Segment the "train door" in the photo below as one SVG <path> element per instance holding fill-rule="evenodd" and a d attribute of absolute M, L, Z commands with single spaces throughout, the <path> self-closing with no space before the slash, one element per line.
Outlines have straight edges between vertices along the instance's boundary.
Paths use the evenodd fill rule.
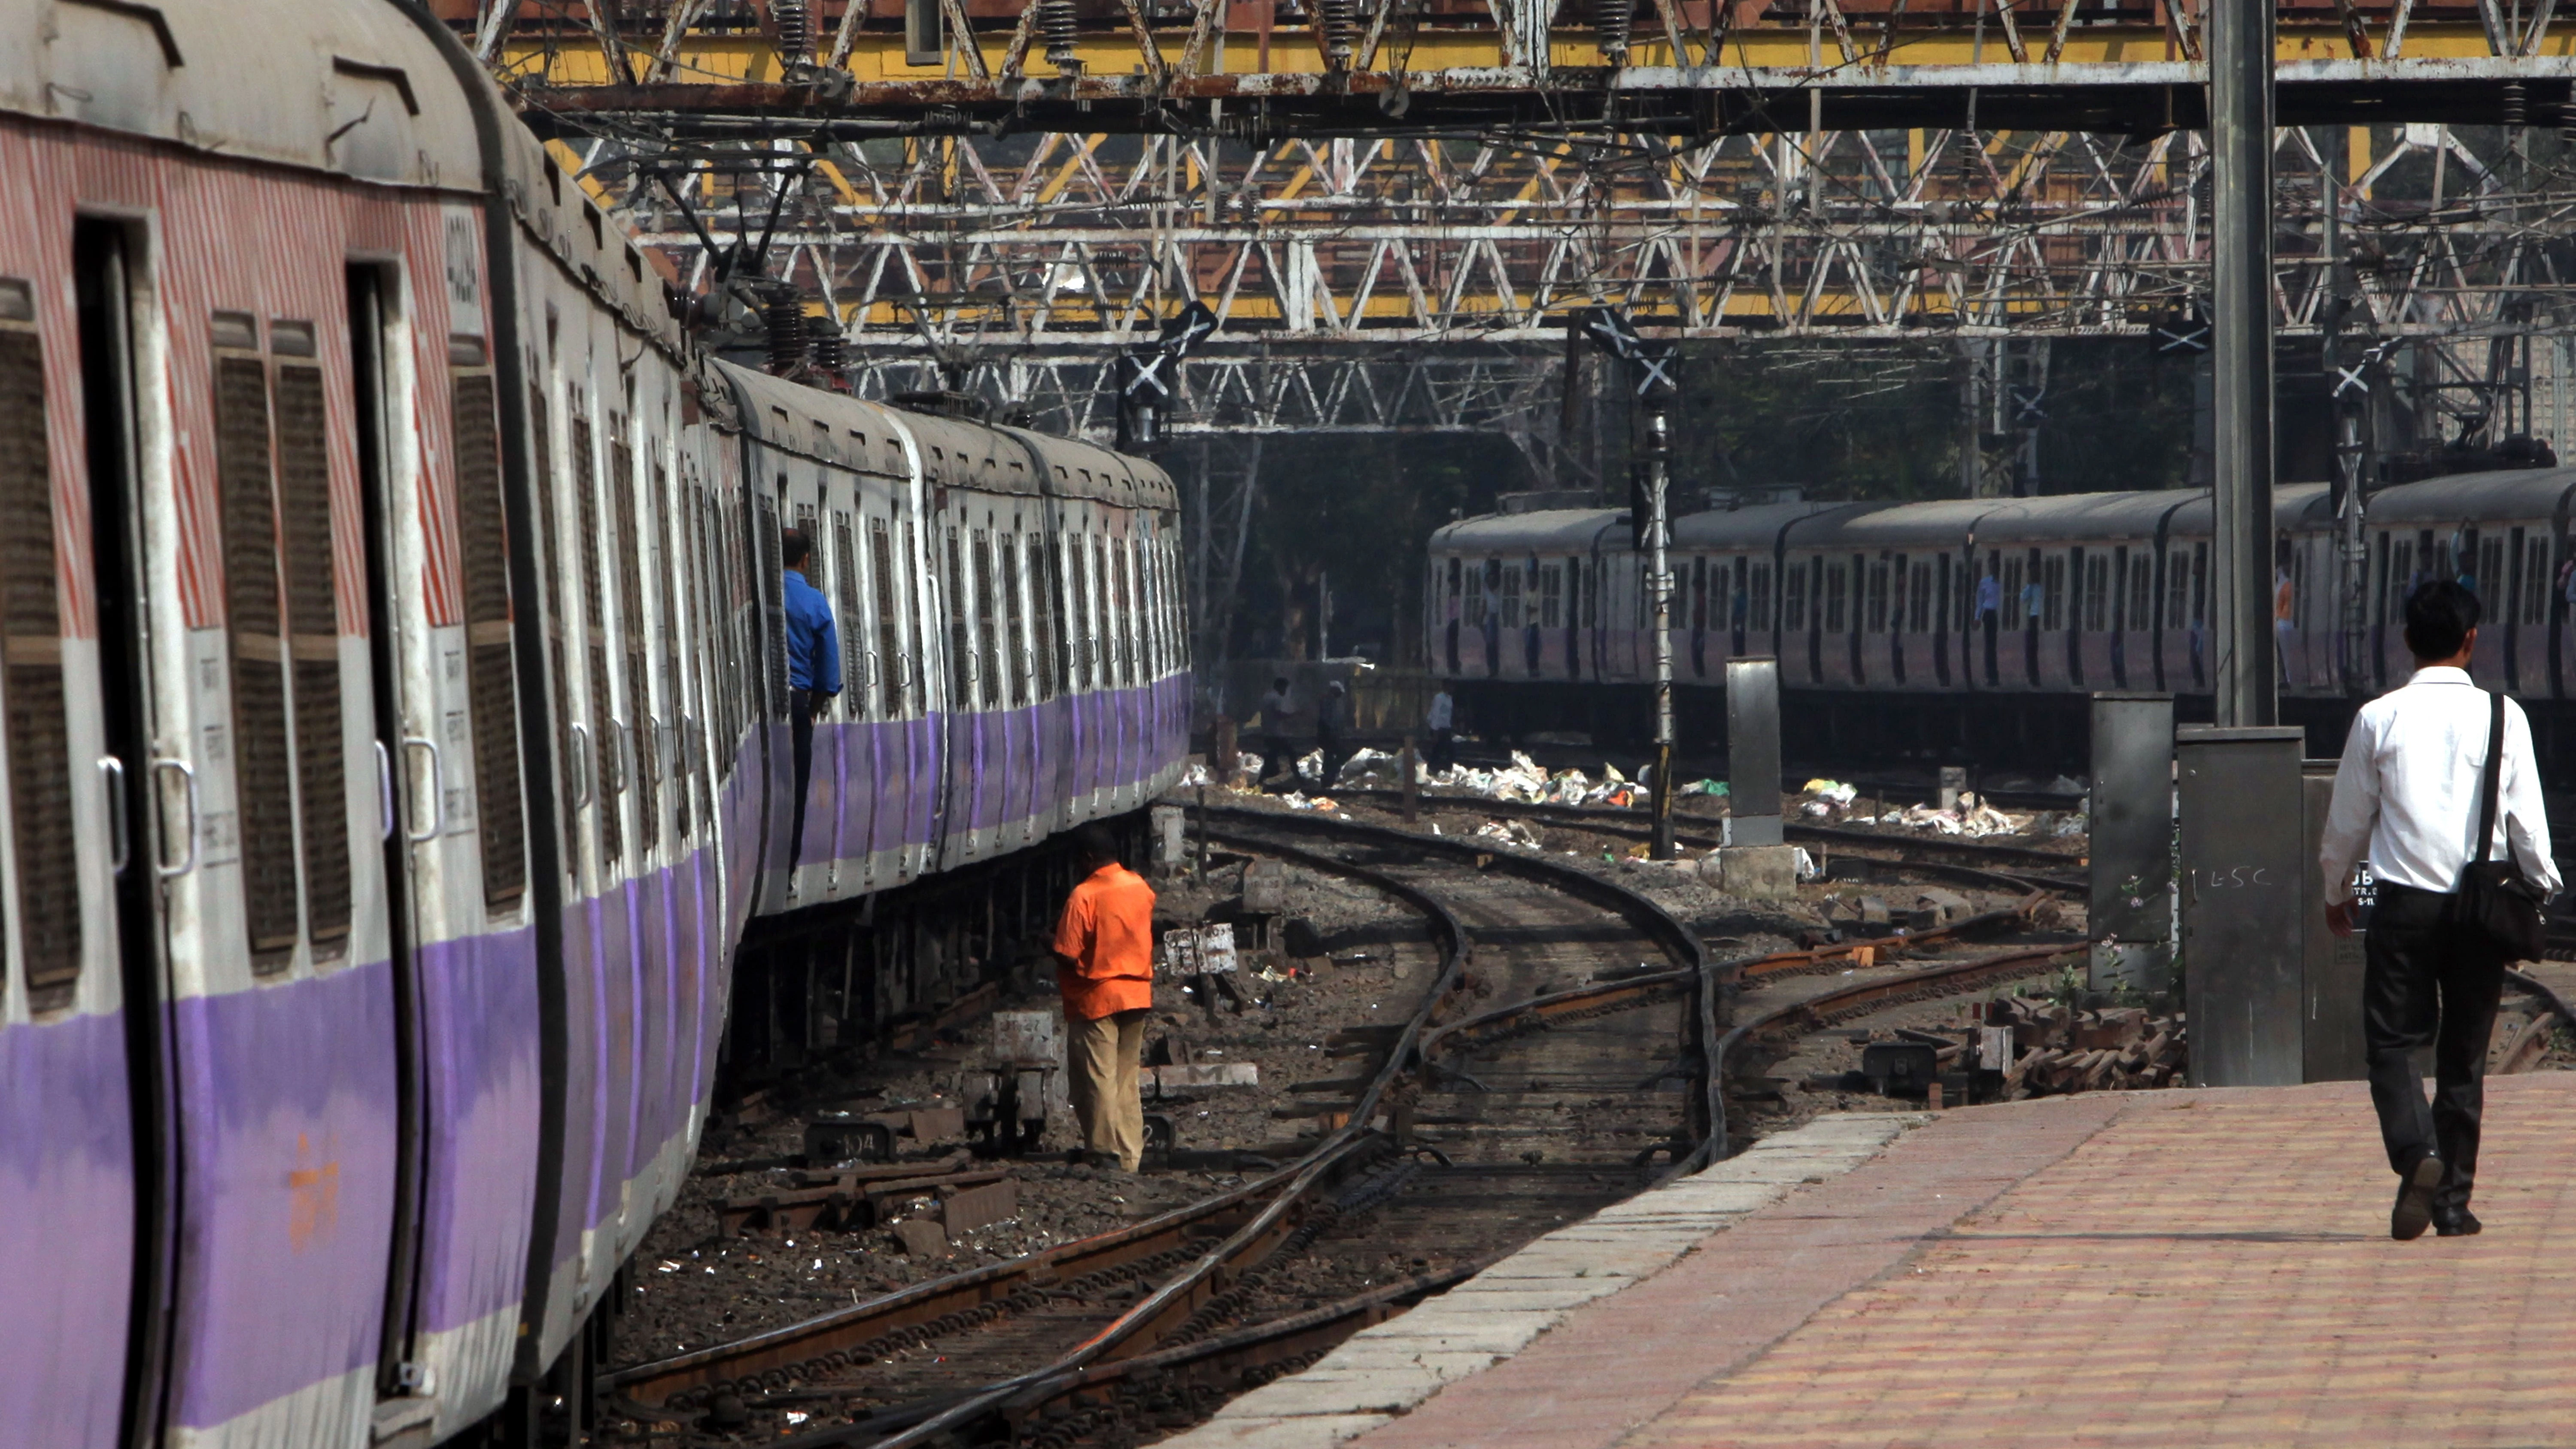
<path fill-rule="evenodd" d="M 536 1101 L 526 1086 L 537 1069 L 535 957 L 526 912 L 526 855 L 496 401 L 477 288 L 450 289 L 447 330 L 420 337 L 395 271 L 361 263 L 347 269 L 348 370 L 362 555 L 342 594 L 364 590 L 366 688 L 354 663 L 322 659 L 321 619 L 293 624 L 299 780 L 312 776 L 302 720 L 328 703 L 332 673 L 350 676 L 343 697 L 365 700 L 372 739 L 353 726 L 342 779 L 323 784 L 361 842 L 371 833 L 382 882 L 395 1046 L 397 1150 L 378 1395 L 402 1399 L 434 1386 L 441 1411 L 471 1417 L 505 1394 L 519 1292 L 481 1265 L 526 1254 L 524 1217 L 470 1205 L 526 1203 L 534 1190 Z M 320 575 L 296 550 L 297 532 L 328 526 L 327 516 L 300 519 L 295 488 L 277 494 L 287 534 L 288 613 L 300 614 Z M 446 393 L 445 449 L 414 447 L 429 419 L 412 400 Z M 442 390 L 419 372 L 444 362 Z M 333 640 L 333 655 L 352 655 L 354 640 Z"/>
<path fill-rule="evenodd" d="M 160 885 L 168 854 L 153 801 L 153 697 L 142 539 L 129 230 L 119 222 L 80 220 L 73 225 L 74 309 L 64 316 L 59 287 L 0 280 L 0 457 L 0 671 L 4 671 L 10 923 L 16 927 L 15 971 L 0 977 L 0 1066 L 13 1086 L 0 1100 L 13 1171 L 0 1181 L 0 1240 L 12 1262 L 0 1301 L 41 1330 L 48 1359 L 0 1382 L 0 1420 L 37 1439 L 84 1443 L 129 1442 L 158 1442 L 165 1398 L 178 1217 L 168 970 Z M 68 470 L 85 484 L 88 516 L 59 516 L 55 479 Z M 64 384 L 76 384 L 79 434 L 53 434 Z M 57 1216 L 65 1193 L 80 1195 L 75 1218 Z"/>

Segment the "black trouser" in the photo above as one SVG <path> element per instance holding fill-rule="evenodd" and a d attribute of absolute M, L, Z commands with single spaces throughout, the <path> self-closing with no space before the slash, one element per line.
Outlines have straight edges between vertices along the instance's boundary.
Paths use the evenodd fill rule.
<path fill-rule="evenodd" d="M 1267 733 L 1260 739 L 1263 759 L 1260 781 L 1266 782 L 1278 776 L 1284 771 L 1293 785 L 1294 779 L 1294 760 L 1286 737 Z"/>
<path fill-rule="evenodd" d="M 2382 883 L 2366 937 L 2364 1026 L 2371 1091 L 2391 1167 L 2402 1174 L 2428 1152 L 2438 1154 L 2446 1168 L 2433 1204 L 2438 1212 L 2465 1209 L 2472 1189 L 2480 1139 L 2484 1072 L 2506 964 L 2499 952 L 2444 920 L 2452 896 Z M 2429 1043 L 2436 1049 L 2436 1088 L 2429 1108 L 2412 1053 Z"/>
<path fill-rule="evenodd" d="M 1318 739 L 1318 748 L 1321 754 L 1319 790 L 1329 791 L 1334 785 L 1343 765 L 1350 757 L 1351 752 L 1343 741 L 1335 737 L 1325 736 Z"/>
<path fill-rule="evenodd" d="M 1431 741 L 1426 760 L 1427 767 L 1434 772 L 1444 772 L 1455 764 L 1455 730 L 1448 728 L 1436 728 L 1430 731 Z"/>
<path fill-rule="evenodd" d="M 810 690 L 790 688 L 789 699 L 794 790 L 787 868 L 792 872 L 798 864 L 806 818 L 810 782 L 813 730 L 813 696 Z"/>

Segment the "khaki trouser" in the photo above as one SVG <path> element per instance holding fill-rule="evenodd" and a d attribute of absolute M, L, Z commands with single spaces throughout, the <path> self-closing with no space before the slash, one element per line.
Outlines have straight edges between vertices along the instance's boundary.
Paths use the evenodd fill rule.
<path fill-rule="evenodd" d="M 1149 1008 L 1120 1011 L 1102 1018 L 1069 1020 L 1070 1098 L 1088 1151 L 1115 1155 L 1125 1171 L 1137 1171 L 1145 1144 L 1139 1066 Z"/>

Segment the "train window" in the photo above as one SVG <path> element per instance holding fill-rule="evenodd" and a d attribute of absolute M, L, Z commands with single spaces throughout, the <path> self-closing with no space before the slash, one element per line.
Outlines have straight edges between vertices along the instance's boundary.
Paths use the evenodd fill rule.
<path fill-rule="evenodd" d="M 1803 567 L 1792 566 L 1787 570 L 1784 581 L 1783 627 L 1791 632 L 1806 629 L 1807 596 L 1807 572 Z"/>
<path fill-rule="evenodd" d="M 973 710 L 969 674 L 972 660 L 970 626 L 966 600 L 970 583 L 964 565 L 964 553 L 958 530 L 952 525 L 945 530 L 946 576 L 949 585 L 948 596 L 940 600 L 949 620 L 949 673 L 953 708 L 964 712 Z"/>
<path fill-rule="evenodd" d="M 1554 629 L 1561 626 L 1563 607 L 1563 564 L 1544 565 L 1541 572 L 1541 592 L 1540 623 L 1542 627 Z"/>
<path fill-rule="evenodd" d="M 1500 581 L 1501 589 L 1499 604 L 1500 626 L 1506 629 L 1519 628 L 1522 622 L 1522 571 L 1516 567 L 1503 570 Z"/>
<path fill-rule="evenodd" d="M 842 656 L 845 709 L 850 718 L 866 718 L 874 671 L 863 667 L 860 641 L 866 638 L 865 620 L 862 613 L 853 520 L 848 510 L 834 510 L 832 548 L 835 594 L 840 614 L 839 639 L 845 641 Z"/>
<path fill-rule="evenodd" d="M 1002 591 L 1007 604 L 1009 662 L 1008 671 L 1012 689 L 1012 702 L 1016 707 L 1034 703 L 1029 668 L 1029 644 L 1028 612 L 1023 586 L 1022 546 L 1018 536 L 1005 536 L 1000 545 L 1002 567 Z"/>
<path fill-rule="evenodd" d="M 547 611 L 547 667 L 551 681 L 560 817 L 568 829 L 575 816 L 582 788 L 575 773 L 574 721 L 564 649 L 564 617 L 569 598 L 561 567 L 558 524 L 553 503 L 561 494 L 560 478 L 551 449 L 548 399 L 541 382 L 530 382 L 529 413 L 538 487 L 535 514 L 539 533 L 538 544 L 551 606 Z M 577 852 L 565 850 L 561 859 L 566 872 L 578 872 Z"/>
<path fill-rule="evenodd" d="M 877 648 L 880 656 L 876 666 L 880 684 L 881 707 L 888 718 L 901 718 L 910 707 L 906 695 L 909 670 L 898 664 L 904 652 L 895 584 L 891 531 L 886 520 L 870 520 L 870 570 L 876 613 Z"/>
<path fill-rule="evenodd" d="M 657 773 L 651 742 L 653 717 L 646 649 L 648 628 L 643 603 L 640 557 L 645 536 L 637 527 L 635 461 L 622 424 L 612 442 L 612 471 L 609 486 L 612 525 L 615 531 L 619 597 L 618 613 L 623 645 L 624 709 L 621 732 L 634 751 L 640 849 L 650 852 L 658 841 Z M 654 493 L 659 493 L 662 472 L 658 464 L 653 471 Z M 802 520 L 812 538 L 810 511 Z"/>
<path fill-rule="evenodd" d="M 1757 563 L 1751 567 L 1749 595 L 1750 615 L 1749 627 L 1756 631 L 1767 631 L 1771 626 L 1772 601 L 1771 596 L 1771 569 L 1769 564 Z"/>
<path fill-rule="evenodd" d="M 1829 566 L 1825 576 L 1826 590 L 1824 610 L 1823 631 L 1829 633 L 1842 633 L 1845 627 L 1846 565 L 1837 563 Z"/>
<path fill-rule="evenodd" d="M 2398 540 L 2391 545 L 2388 577 L 2391 587 L 2387 590 L 2388 614 L 2387 622 L 2392 627 L 2403 627 L 2405 603 L 2416 582 L 2412 565 L 2412 543 Z"/>
<path fill-rule="evenodd" d="M 2104 632 L 2109 626 L 2109 601 L 2108 560 L 2097 553 L 2083 559 L 2084 579 L 2084 629 L 2094 632 Z"/>
<path fill-rule="evenodd" d="M 281 620 L 268 367 L 258 356 L 219 355 L 215 363 L 216 455 L 231 670 L 235 779 L 249 948 L 254 972 L 274 972 L 290 966 L 300 926 L 287 678 L 288 649 Z"/>
<path fill-rule="evenodd" d="M 972 639 L 975 653 L 976 707 L 987 709 L 1006 704 L 1005 683 L 999 661 L 994 574 L 990 534 L 984 529 L 969 530 L 967 562 L 972 571 L 971 581 L 961 578 L 971 589 L 974 609 Z"/>
<path fill-rule="evenodd" d="M 464 594 L 468 674 L 484 889 L 488 908 L 513 904 L 524 894 L 526 874 L 522 789 L 518 751 L 507 546 L 493 377 L 478 370 L 452 377 L 451 407 Z"/>
<path fill-rule="evenodd" d="M 1096 572 L 1087 535 L 1075 534 L 1070 547 L 1072 620 L 1077 636 L 1072 652 L 1081 687 L 1085 691 L 1097 690 L 1105 685 L 1105 670 L 1097 648 Z"/>
<path fill-rule="evenodd" d="M 2499 606 L 2507 597 L 2504 587 L 2504 539 L 2491 536 L 2480 541 L 2475 585 L 2488 612 L 2497 612 Z"/>
<path fill-rule="evenodd" d="M 1138 623 L 1139 597 L 1131 547 L 1112 540 L 1109 544 L 1111 552 L 1112 575 L 1116 581 L 1118 665 L 1120 685 L 1131 688 L 1138 682 L 1139 652 L 1142 630 Z"/>
<path fill-rule="evenodd" d="M 1483 572 L 1481 568 L 1469 567 L 1465 573 L 1461 613 L 1463 623 L 1470 628 L 1480 628 L 1485 621 L 1486 605 L 1483 590 Z"/>
<path fill-rule="evenodd" d="M 2146 555 L 2135 555 L 2128 559 L 2128 606 L 2124 624 L 2131 630 L 2143 630 L 2149 627 L 2153 609 L 2153 583 L 2151 563 Z"/>
<path fill-rule="evenodd" d="M 1052 537 L 1032 536 L 1025 541 L 1025 562 L 1034 632 L 1032 663 L 1035 697 L 1042 700 L 1058 697 L 1064 690 L 1058 626 L 1058 552 Z"/>
<path fill-rule="evenodd" d="M 2191 592 L 2190 625 L 2196 629 L 2206 624 L 2208 609 L 2208 577 L 2209 545 L 2205 543 L 2194 544 L 2191 567 Z"/>
<path fill-rule="evenodd" d="M 1882 633 L 1886 631 L 1889 620 L 1887 599 L 1889 579 L 1889 566 L 1884 560 L 1869 566 L 1867 574 L 1867 619 L 1865 632 Z"/>
<path fill-rule="evenodd" d="M 2042 627 L 2045 631 L 2057 631 L 2066 627 L 2067 557 L 2061 554 L 2046 557 L 2043 564 Z"/>
<path fill-rule="evenodd" d="M 1911 632 L 1920 634 L 1928 631 L 1931 625 L 1932 569 L 1930 563 L 1918 560 L 1912 564 L 1912 579 L 1909 627 Z"/>
<path fill-rule="evenodd" d="M 340 644 L 325 383 L 319 366 L 281 363 L 276 374 L 277 487 L 287 626 L 292 635 L 290 671 L 308 940 L 317 957 L 341 955 L 351 932 L 352 885 L 342 725 Z M 285 335 L 288 324 L 275 324 L 272 335 Z"/>
<path fill-rule="evenodd" d="M 2525 582 L 2522 592 L 2521 622 L 2527 625 L 2535 625 L 2545 621 L 2551 580 L 2549 561 L 2549 541 L 2545 538 L 2532 538 L 2526 544 Z"/>
<path fill-rule="evenodd" d="M 2002 565 L 2002 617 L 2007 627 L 2021 628 L 2033 612 L 2025 595 L 2025 582 L 2023 562 L 2019 554 L 2004 557 Z"/>
<path fill-rule="evenodd" d="M 54 504 L 47 434 L 44 357 L 39 333 L 21 328 L 0 329 L 0 673 L 4 673 L 13 836 L 22 928 L 20 957 L 31 1008 L 42 1011 L 69 1004 L 81 970 L 82 943 L 66 694 L 63 677 Z M 0 287 L 0 297 L 26 300 L 7 307 L 9 321 L 31 320 L 34 306 L 23 282 Z"/>
<path fill-rule="evenodd" d="M 2165 627 L 2172 630 L 2180 630 L 2185 626 L 2188 594 L 2189 565 L 2187 551 L 2177 548 L 2167 555 Z"/>
<path fill-rule="evenodd" d="M 572 459 L 578 515 L 579 553 L 586 637 L 589 736 L 586 741 L 596 790 L 595 801 L 603 862 L 613 862 L 622 855 L 622 822 L 614 797 L 622 787 L 622 760 L 608 725 L 613 716 L 610 694 L 605 595 L 600 552 L 599 479 L 592 431 L 588 418 L 579 414 L 577 401 L 571 425 Z"/>

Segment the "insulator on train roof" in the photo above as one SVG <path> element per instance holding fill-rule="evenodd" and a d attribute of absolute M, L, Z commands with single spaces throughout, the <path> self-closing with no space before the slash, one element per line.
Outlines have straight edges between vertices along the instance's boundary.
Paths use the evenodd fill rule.
<path fill-rule="evenodd" d="M 1037 7 L 1036 25 L 1045 42 L 1047 59 L 1067 79 L 1080 75 L 1082 64 L 1075 51 L 1077 14 L 1075 0 L 1031 0 Z"/>
<path fill-rule="evenodd" d="M 773 297 L 764 307 L 763 314 L 767 334 L 768 368 L 773 373 L 784 374 L 801 365 L 806 360 L 809 338 L 802 304 L 792 296 Z"/>
<path fill-rule="evenodd" d="M 778 36 L 777 42 L 782 62 L 788 65 L 810 64 L 813 47 L 810 17 L 806 0 L 771 0 L 770 11 Z"/>
<path fill-rule="evenodd" d="M 1360 0 L 1316 0 L 1316 9 L 1324 33 L 1326 58 L 1329 70 L 1349 70 L 1360 39 L 1362 16 Z"/>
<path fill-rule="evenodd" d="M 828 314 L 808 316 L 807 363 L 814 370 L 837 374 L 847 366 L 846 335 L 837 321 Z"/>
<path fill-rule="evenodd" d="M 1633 0 L 1593 0 L 1592 11 L 1597 46 L 1604 61 L 1614 67 L 1624 64 L 1630 45 L 1633 14 Z"/>
<path fill-rule="evenodd" d="M 2508 80 L 2502 86 L 2502 125 L 2517 128 L 2525 126 L 2527 116 L 2525 88 L 2523 82 L 2516 80 Z"/>

